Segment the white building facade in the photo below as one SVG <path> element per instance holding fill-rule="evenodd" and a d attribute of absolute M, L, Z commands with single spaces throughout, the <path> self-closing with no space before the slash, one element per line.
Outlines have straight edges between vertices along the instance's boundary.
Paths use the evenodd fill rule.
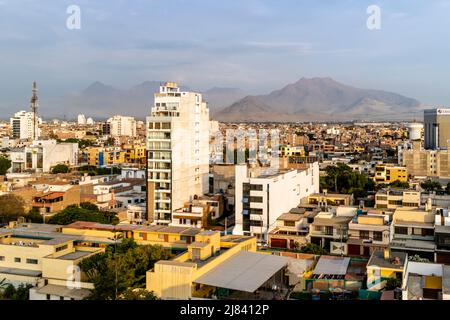
<path fill-rule="evenodd" d="M 22 111 L 18 111 L 20 112 L 15 113 L 14 117 L 10 118 L 10 123 L 12 131 L 12 137 L 18 139 L 33 139 L 33 132 L 34 120 L 33 122 L 34 117 L 32 112 Z M 37 137 L 41 136 L 40 135 L 40 130 L 37 125 L 36 131 L 37 129 Z M 37 124 L 41 124 L 43 119 L 37 118 Z"/>
<path fill-rule="evenodd" d="M 151 115 L 147 119 L 148 180 L 150 187 L 148 197 L 148 219 L 156 224 L 170 224 L 172 219 L 171 215 L 173 211 L 182 207 L 185 202 L 193 199 L 194 195 L 201 195 L 208 191 L 209 159 L 209 110 L 207 104 L 203 101 L 202 94 L 194 92 L 181 92 L 176 83 L 168 82 L 160 87 L 160 92 L 155 94 L 155 101 L 151 111 Z"/>
<path fill-rule="evenodd" d="M 316 162 L 311 164 L 307 170 L 290 170 L 273 174 L 266 175 L 262 174 L 256 177 L 249 177 L 247 165 L 236 165 L 236 172 L 235 203 L 235 226 L 233 230 L 233 234 L 240 235 L 249 235 L 256 236 L 259 240 L 267 241 L 267 234 L 276 223 L 277 218 L 299 204 L 301 199 L 314 193 L 319 193 L 319 164 Z"/>
<path fill-rule="evenodd" d="M 111 118 L 110 117 L 107 121 L 110 125 L 110 134 L 113 136 L 128 136 L 132 137 L 136 136 L 136 121 L 134 117 L 116 115 Z"/>

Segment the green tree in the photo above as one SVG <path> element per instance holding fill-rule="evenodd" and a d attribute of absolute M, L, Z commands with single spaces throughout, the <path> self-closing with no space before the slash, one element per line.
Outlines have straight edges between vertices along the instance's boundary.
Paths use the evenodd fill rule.
<path fill-rule="evenodd" d="M 393 278 L 388 278 L 386 281 L 385 289 L 388 290 L 393 290 L 402 286 L 402 281 L 401 279 Z"/>
<path fill-rule="evenodd" d="M 94 284 L 94 288 L 89 299 L 112 300 L 133 296 L 130 290 L 139 289 L 143 289 L 145 285 L 146 272 L 153 267 L 156 261 L 169 259 L 171 255 L 170 251 L 162 246 L 152 245 L 139 246 L 131 239 L 127 239 L 117 245 L 117 249 L 113 246 L 108 248 L 105 253 L 94 255 L 83 260 L 80 264 L 80 268 L 87 276 L 89 281 Z"/>
<path fill-rule="evenodd" d="M 10 168 L 11 168 L 11 163 L 13 162 L 7 158 L 3 156 L 0 156 L 0 175 L 5 175 Z"/>
<path fill-rule="evenodd" d="M 52 174 L 67 173 L 69 172 L 69 167 L 66 165 L 62 164 L 58 164 L 52 168 Z"/>
<path fill-rule="evenodd" d="M 48 222 L 50 224 L 57 224 L 66 225 L 78 221 L 86 221 L 102 223 L 107 224 L 118 224 L 118 219 L 114 213 L 109 212 L 97 211 L 81 208 L 76 205 L 71 205 L 66 208 L 60 212 L 51 217 Z"/>
<path fill-rule="evenodd" d="M 42 223 L 44 218 L 43 217 L 40 213 L 39 210 L 40 209 L 34 208 L 28 212 L 25 217 L 30 221 L 33 223 Z"/>
<path fill-rule="evenodd" d="M 429 259 L 420 257 L 420 256 L 416 254 L 417 255 L 412 255 L 408 257 L 409 262 L 410 261 L 419 262 L 430 262 Z"/>
<path fill-rule="evenodd" d="M 82 202 L 84 203 L 80 203 L 80 208 L 81 208 L 92 211 L 99 212 L 99 209 L 97 205 L 93 203 L 87 202 Z"/>
<path fill-rule="evenodd" d="M 107 139 L 104 144 L 106 146 L 114 146 L 115 144 L 115 139 L 116 138 L 111 137 L 107 138 Z"/>
<path fill-rule="evenodd" d="M 318 255 L 323 255 L 328 254 L 328 251 L 326 250 L 322 247 L 316 244 L 310 243 L 308 243 L 300 247 L 299 251 L 303 253 L 306 253 Z"/>
<path fill-rule="evenodd" d="M 397 180 L 395 181 L 390 183 L 389 186 L 393 188 L 396 188 L 405 189 L 409 188 L 409 183 L 407 182 L 403 182 L 399 180 Z"/>
<path fill-rule="evenodd" d="M 30 284 L 20 284 L 16 289 L 12 284 L 8 284 L 8 285 L 3 291 L 2 295 L 4 299 L 13 300 L 29 300 L 29 291 L 33 286 Z"/>
<path fill-rule="evenodd" d="M 348 165 L 339 163 L 335 166 L 330 166 L 326 167 L 325 171 L 326 175 L 320 179 L 320 185 L 322 190 L 326 188 L 330 190 L 334 190 L 335 192 L 342 193 L 354 194 L 358 197 L 366 197 L 367 191 L 371 191 L 375 189 L 375 185 L 373 181 L 364 173 L 357 172 L 352 170 Z"/>
<path fill-rule="evenodd" d="M 7 223 L 10 221 L 15 221 L 19 217 L 25 215 L 24 201 L 21 197 L 12 194 L 8 194 L 0 196 L 0 223 Z"/>
<path fill-rule="evenodd" d="M 153 292 L 149 291 L 148 290 L 139 288 L 135 289 L 128 288 L 118 298 L 120 300 L 158 300 L 160 299 L 156 297 Z"/>
<path fill-rule="evenodd" d="M 428 192 L 433 191 L 438 191 L 442 190 L 442 186 L 438 181 L 429 179 L 421 183 L 421 187 L 426 191 Z"/>

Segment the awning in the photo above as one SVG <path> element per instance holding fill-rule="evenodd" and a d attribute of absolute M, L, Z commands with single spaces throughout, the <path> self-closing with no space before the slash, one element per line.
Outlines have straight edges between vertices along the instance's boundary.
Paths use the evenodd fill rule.
<path fill-rule="evenodd" d="M 241 251 L 228 259 L 193 282 L 197 283 L 221 288 L 249 292 L 254 292 L 266 282 L 275 274 L 286 266 L 291 258 L 245 251 Z"/>

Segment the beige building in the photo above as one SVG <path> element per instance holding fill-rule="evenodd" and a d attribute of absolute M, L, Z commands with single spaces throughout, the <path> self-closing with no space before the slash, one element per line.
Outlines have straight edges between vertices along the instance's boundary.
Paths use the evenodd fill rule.
<path fill-rule="evenodd" d="M 375 208 L 380 209 L 384 209 L 393 210 L 399 207 L 411 207 L 416 208 L 420 206 L 421 202 L 421 194 L 419 191 L 406 189 L 381 189 L 376 193 L 375 198 Z"/>
<path fill-rule="evenodd" d="M 208 192 L 209 166 L 209 110 L 207 104 L 203 99 L 202 94 L 194 92 L 183 92 L 174 82 L 168 82 L 160 87 L 160 92 L 155 94 L 155 103 L 147 120 L 148 178 L 148 182 L 154 182 L 154 187 L 148 199 L 148 220 L 158 224 L 171 224 L 173 210 L 183 207 L 184 203 L 193 199 L 195 195 L 200 196 Z"/>
<path fill-rule="evenodd" d="M 439 108 L 437 109 L 432 109 L 424 110 L 424 122 L 425 144 L 425 149 L 438 149 L 443 147 L 446 148 L 447 146 L 447 142 L 450 138 L 450 109 Z"/>
<path fill-rule="evenodd" d="M 406 167 L 409 174 L 413 176 L 437 176 L 450 177 L 450 152 L 447 150 L 426 150 L 421 147 L 420 141 L 413 141 L 412 145 L 413 145 L 412 149 L 406 150 L 402 150 L 402 165 Z"/>

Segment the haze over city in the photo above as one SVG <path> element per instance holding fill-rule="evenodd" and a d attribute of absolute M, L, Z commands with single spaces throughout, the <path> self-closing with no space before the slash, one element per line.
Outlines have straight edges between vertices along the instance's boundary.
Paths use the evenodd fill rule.
<path fill-rule="evenodd" d="M 173 80 L 192 89 L 204 91 L 216 86 L 239 88 L 250 94 L 262 94 L 278 89 L 303 77 L 331 77 L 338 81 L 355 87 L 391 91 L 416 99 L 425 104 L 445 105 L 450 103 L 450 94 L 446 88 L 450 75 L 448 60 L 450 48 L 446 33 L 450 26 L 448 15 L 450 8 L 447 1 L 378 1 L 381 11 L 381 30 L 369 30 L 366 26 L 368 1 L 222 1 L 78 1 L 81 11 L 81 30 L 66 29 L 67 8 L 73 1 L 16 1 L 1 0 L 0 5 L 0 49 L 2 57 L 0 72 L 9 76 L 0 78 L 0 110 L 5 111 L 28 107 L 29 84 L 34 80 L 39 82 L 42 114 L 49 116 L 63 116 L 63 97 L 83 90 L 96 81 L 125 90 L 146 81 L 160 81 Z"/>

